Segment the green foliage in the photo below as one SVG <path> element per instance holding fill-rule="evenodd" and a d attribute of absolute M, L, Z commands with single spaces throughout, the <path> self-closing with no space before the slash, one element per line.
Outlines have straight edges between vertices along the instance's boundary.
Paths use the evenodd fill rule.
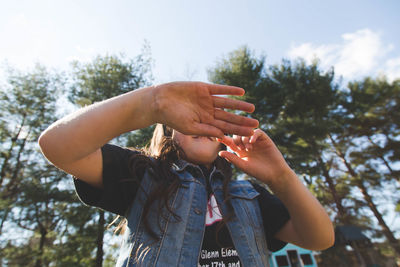
<path fill-rule="evenodd" d="M 239 86 L 246 90 L 246 94 L 243 99 L 256 105 L 256 111 L 251 115 L 260 121 L 260 127 L 268 133 L 281 150 L 294 169 L 299 173 L 313 176 L 316 172 L 315 155 L 319 155 L 325 144 L 317 143 L 324 139 L 331 123 L 327 122 L 328 114 L 336 100 L 336 88 L 332 86 L 333 72 L 321 74 L 317 65 L 306 66 L 303 61 L 292 65 L 289 61 L 283 61 L 282 65 L 272 66 L 266 71 L 264 57 L 255 58 L 247 47 L 243 47 L 232 53 L 212 70 L 209 71 L 209 76 L 212 82 Z"/>
<path fill-rule="evenodd" d="M 355 148 L 350 150 L 348 155 L 354 164 L 363 167 L 360 171 L 364 179 L 374 185 L 379 185 L 382 181 L 395 179 L 400 182 L 400 178 L 399 171 L 392 166 L 400 161 L 400 141 L 398 138 L 400 131 L 399 125 L 400 95 L 400 82 L 396 81 L 390 84 L 383 78 L 375 80 L 367 78 L 362 81 L 349 83 L 348 91 L 343 92 L 344 100 L 342 103 L 345 110 L 342 121 L 343 130 L 337 137 L 341 145 L 351 145 Z"/>
<path fill-rule="evenodd" d="M 144 53 L 131 60 L 125 60 L 123 55 L 117 56 L 98 56 L 88 63 L 72 62 L 73 71 L 72 75 L 73 83 L 69 95 L 69 100 L 73 103 L 81 107 L 113 97 L 133 90 L 147 86 L 152 79 L 151 74 L 151 60 L 149 50 L 145 48 Z"/>
<path fill-rule="evenodd" d="M 71 102 L 75 105 L 81 107 L 113 97 L 140 88 L 150 85 L 152 80 L 151 65 L 152 61 L 150 53 L 149 47 L 145 46 L 142 53 L 133 59 L 129 60 L 125 59 L 123 55 L 117 56 L 98 56 L 88 63 L 73 62 L 72 83 L 68 97 Z M 141 147 L 145 145 L 151 137 L 151 133 L 154 128 L 150 127 L 146 129 L 141 129 L 132 133 L 125 134 L 117 138 L 116 142 L 120 145 L 130 147 Z"/>
<path fill-rule="evenodd" d="M 152 126 L 145 128 L 128 135 L 127 137 L 126 146 L 129 147 L 135 148 L 139 148 L 139 149 L 149 145 L 155 126 L 156 125 L 152 125 Z"/>
<path fill-rule="evenodd" d="M 62 91 L 63 82 L 57 74 L 48 71 L 42 66 L 38 65 L 28 73 L 20 72 L 10 68 L 8 70 L 7 84 L 2 87 L 0 93 L 0 125 L 2 142 L 0 146 L 1 155 L 0 160 L 0 204 L 2 208 L 0 212 L 1 223 L 0 232 L 3 238 L 6 234 L 11 236 L 17 228 L 24 233 L 25 241 L 17 241 L 11 239 L 5 244 L 1 244 L 0 262 L 7 262 L 9 266 L 31 266 L 41 264 L 47 265 L 49 259 L 48 248 L 55 239 L 57 226 L 59 221 L 58 212 L 54 205 L 54 201 L 58 202 L 63 195 L 57 187 L 61 173 L 55 168 L 50 166 L 43 158 L 37 145 L 37 139 L 40 133 L 51 123 L 55 120 L 56 102 L 58 96 Z"/>

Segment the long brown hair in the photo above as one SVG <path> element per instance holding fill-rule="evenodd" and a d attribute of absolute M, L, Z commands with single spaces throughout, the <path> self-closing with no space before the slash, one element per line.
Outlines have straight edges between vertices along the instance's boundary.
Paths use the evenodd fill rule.
<path fill-rule="evenodd" d="M 143 219 L 145 230 L 156 240 L 160 239 L 149 225 L 148 218 L 151 205 L 158 199 L 163 200 L 158 202 L 158 211 L 159 216 L 158 221 L 160 227 L 160 217 L 166 219 L 165 212 L 160 212 L 165 208 L 171 213 L 175 220 L 180 220 L 179 216 L 175 214 L 168 201 L 176 192 L 181 185 L 179 177 L 171 170 L 173 163 L 180 159 L 185 159 L 186 157 L 184 152 L 172 138 L 173 129 L 165 125 L 157 124 L 150 142 L 145 148 L 140 150 L 141 153 L 133 155 L 130 160 L 130 165 L 131 179 L 124 181 L 136 182 L 140 189 L 140 179 L 143 175 L 145 170 L 150 167 L 154 172 L 154 178 L 156 182 L 155 188 L 148 195 L 143 208 Z M 227 203 L 229 214 L 225 216 L 217 228 L 217 232 L 231 217 L 233 210 L 227 188 L 232 176 L 232 169 L 231 164 L 221 157 L 218 156 L 214 162 L 215 167 L 223 173 L 224 177 L 223 184 L 224 202 Z M 117 227 L 115 232 L 121 231 L 123 233 L 127 224 L 126 217 Z M 226 149 L 225 145 L 221 144 L 221 150 Z"/>

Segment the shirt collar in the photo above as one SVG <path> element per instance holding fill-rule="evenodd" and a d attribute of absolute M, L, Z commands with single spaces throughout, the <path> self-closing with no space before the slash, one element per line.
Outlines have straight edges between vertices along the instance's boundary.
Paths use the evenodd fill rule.
<path fill-rule="evenodd" d="M 174 164 L 173 162 L 172 168 L 177 171 L 180 172 L 184 170 L 189 166 L 195 167 L 198 168 L 198 166 L 194 164 L 193 164 L 181 159 L 178 159 Z"/>

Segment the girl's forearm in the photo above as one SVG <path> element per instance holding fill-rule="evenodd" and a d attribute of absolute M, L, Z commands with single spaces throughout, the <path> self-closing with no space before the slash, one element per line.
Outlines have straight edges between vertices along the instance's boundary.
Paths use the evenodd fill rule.
<path fill-rule="evenodd" d="M 153 108 L 154 87 L 150 87 L 132 91 L 127 93 L 89 106 L 81 109 L 57 121 L 41 134 L 39 141 L 40 146 L 44 155 L 55 165 L 61 165 L 76 161 L 87 156 L 95 151 L 110 140 L 126 132 L 141 128 L 147 127 L 155 122 Z"/>
<path fill-rule="evenodd" d="M 334 232 L 332 223 L 328 215 L 325 210 L 319 202 L 303 184 L 294 172 L 291 170 L 278 181 L 280 182 L 269 186 L 275 194 L 286 206 L 289 212 L 294 230 L 296 234 L 295 241 L 300 245 L 307 248 L 319 250 L 327 248 L 333 245 L 334 239 Z"/>

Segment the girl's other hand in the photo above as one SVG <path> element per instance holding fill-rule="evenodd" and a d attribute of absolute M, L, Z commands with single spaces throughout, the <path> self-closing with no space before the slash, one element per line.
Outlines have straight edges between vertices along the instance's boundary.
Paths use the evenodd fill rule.
<path fill-rule="evenodd" d="M 154 96 L 152 108 L 155 122 L 166 124 L 184 134 L 189 135 L 199 135 L 223 138 L 224 134 L 236 134 L 244 136 L 249 136 L 253 134 L 253 129 L 258 127 L 258 121 L 254 119 L 234 114 L 223 110 L 226 109 L 239 110 L 252 113 L 255 109 L 254 105 L 243 101 L 217 96 L 218 95 L 242 95 L 246 92 L 241 88 L 232 86 L 210 84 L 199 82 L 174 82 L 163 84 L 152 88 L 154 91 Z"/>
<path fill-rule="evenodd" d="M 249 175 L 252 176 L 269 185 L 279 182 L 279 178 L 282 177 L 292 171 L 286 162 L 281 153 L 267 134 L 260 129 L 256 129 L 251 137 L 233 135 L 233 137 L 224 136 L 223 139 L 217 139 L 231 149 L 234 153 L 226 151 L 220 151 L 219 155 L 227 160 Z"/>
<path fill-rule="evenodd" d="M 234 154 L 227 151 L 220 151 L 219 155 L 225 158 L 246 173 L 254 177 L 267 184 L 274 193 L 283 203 L 288 209 L 290 216 L 290 220 L 275 234 L 275 238 L 290 243 L 312 250 L 322 250 L 328 248 L 334 244 L 334 231 L 332 223 L 328 215 L 322 206 L 298 178 L 294 172 L 287 164 L 282 155 L 273 142 L 262 130 L 256 129 L 254 133 L 250 138 L 241 136 L 225 137 L 220 141 L 234 151 Z"/>

